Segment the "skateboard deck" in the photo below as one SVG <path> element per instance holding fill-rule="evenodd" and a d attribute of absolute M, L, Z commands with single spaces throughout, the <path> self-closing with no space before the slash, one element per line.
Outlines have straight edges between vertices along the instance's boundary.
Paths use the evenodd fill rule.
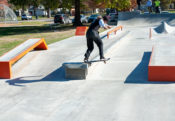
<path fill-rule="evenodd" d="M 104 62 L 106 65 L 106 62 L 110 60 L 110 58 L 106 58 L 105 60 L 93 60 L 85 62 L 84 63 L 92 64 L 93 63 L 100 62 Z"/>

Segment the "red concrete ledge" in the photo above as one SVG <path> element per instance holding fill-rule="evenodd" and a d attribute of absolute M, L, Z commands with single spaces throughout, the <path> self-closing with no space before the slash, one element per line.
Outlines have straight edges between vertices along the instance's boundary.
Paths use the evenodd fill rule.
<path fill-rule="evenodd" d="M 175 66 L 149 66 L 148 71 L 148 77 L 149 81 L 175 81 Z"/>
<path fill-rule="evenodd" d="M 165 64 L 160 65 L 154 64 L 153 65 L 153 60 L 156 61 L 157 60 L 154 60 L 156 58 L 161 59 L 168 58 L 168 56 L 169 52 L 167 51 L 167 54 L 163 53 L 164 56 L 159 57 L 161 58 L 157 57 L 153 57 L 156 55 L 154 55 L 155 53 L 155 49 L 153 46 L 153 48 L 150 60 L 148 67 L 148 80 L 151 81 L 158 81 L 171 82 L 173 81 L 174 83 L 175 79 L 175 65 L 168 65 L 165 60 Z M 169 56 L 170 58 L 169 59 L 172 57 L 170 56 Z M 162 51 L 158 51 L 161 52 L 162 52 Z M 166 48 L 162 48 L 164 49 Z M 164 51 L 165 52 L 167 50 Z"/>
<path fill-rule="evenodd" d="M 26 41 L 20 45 L 8 52 L 2 56 L 0 58 L 0 78 L 8 79 L 12 78 L 12 70 L 11 72 L 12 65 L 20 59 L 29 52 L 34 49 L 37 50 L 46 50 L 48 49 L 47 44 L 46 44 L 44 39 L 30 39 Z"/>
<path fill-rule="evenodd" d="M 86 35 L 86 33 L 88 29 L 88 27 L 86 26 L 80 26 L 76 28 L 76 32 L 75 35 L 78 36 L 82 36 Z"/>

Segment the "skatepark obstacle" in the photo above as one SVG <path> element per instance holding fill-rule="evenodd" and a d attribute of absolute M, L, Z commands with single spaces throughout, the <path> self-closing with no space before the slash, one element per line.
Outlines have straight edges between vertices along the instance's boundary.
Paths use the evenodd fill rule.
<path fill-rule="evenodd" d="M 78 28 L 77 26 L 76 31 L 75 35 L 78 36 L 84 36 L 85 35 L 88 28 L 87 26 L 81 26 L 79 27 Z"/>
<path fill-rule="evenodd" d="M 26 41 L 20 45 L 8 52 L 2 56 L 0 58 L 0 78 L 8 79 L 12 78 L 12 65 L 25 55 L 29 52 L 34 49 L 37 50 L 46 50 L 48 49 L 47 44 L 46 44 L 44 39 L 42 38 L 43 39 L 37 38 L 39 39 L 30 39 Z"/>
<path fill-rule="evenodd" d="M 63 65 L 65 72 L 65 78 L 68 79 L 86 79 L 86 77 L 88 73 L 88 64 L 84 63 L 64 63 Z"/>
<path fill-rule="evenodd" d="M 170 25 L 164 21 L 164 22 L 161 23 L 161 24 L 154 28 L 150 28 L 149 37 L 151 40 L 152 38 L 152 37 L 162 34 L 171 34 L 175 32 L 175 27 Z"/>
<path fill-rule="evenodd" d="M 150 27 L 149 35 L 149 39 L 153 38 L 152 37 L 152 29 Z"/>
<path fill-rule="evenodd" d="M 123 27 L 124 26 L 119 26 L 113 29 L 107 33 L 107 38 L 109 39 L 110 34 L 114 32 L 116 34 L 117 31 L 121 29 L 122 31 Z"/>
<path fill-rule="evenodd" d="M 172 39 L 172 41 L 167 41 L 156 44 L 153 48 L 152 53 L 149 64 L 148 69 L 148 80 L 151 81 L 175 81 L 175 61 L 174 63 L 175 55 L 175 44 Z"/>
<path fill-rule="evenodd" d="M 153 29 L 155 30 L 154 31 L 159 34 L 169 34 L 174 32 L 175 31 L 175 27 L 170 25 L 166 22 L 165 21 L 161 23 L 162 24 L 157 27 Z"/>

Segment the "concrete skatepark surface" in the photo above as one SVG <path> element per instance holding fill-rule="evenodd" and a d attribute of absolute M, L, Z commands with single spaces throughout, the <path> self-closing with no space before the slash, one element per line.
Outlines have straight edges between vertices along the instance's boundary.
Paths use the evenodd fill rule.
<path fill-rule="evenodd" d="M 139 15 L 136 13 L 120 13 L 119 19 L 120 17 L 119 25 L 123 25 L 123 31 L 118 31 L 116 35 L 111 35 L 110 39 L 103 38 L 106 57 L 112 58 L 107 64 L 101 63 L 94 64 L 89 70 L 88 76 L 86 80 L 66 80 L 64 77 L 64 73 L 61 65 L 66 62 L 81 62 L 86 49 L 86 41 L 84 36 L 80 37 L 72 37 L 57 43 L 51 44 L 48 51 L 38 51 L 31 52 L 24 57 L 13 66 L 14 78 L 10 80 L 0 79 L 0 121 L 175 121 L 175 96 L 175 83 L 153 82 L 148 82 L 148 65 L 151 55 L 152 47 L 161 41 L 166 41 L 169 37 L 170 44 L 174 38 L 174 33 L 166 34 L 164 33 L 155 35 L 154 39 L 149 39 L 149 28 L 155 28 L 161 25 L 163 21 L 167 22 L 171 26 L 175 25 L 174 18 L 174 13 L 171 17 L 169 14 L 153 15 Z M 95 49 L 91 57 L 91 59 L 98 57 L 98 50 L 95 45 Z M 100 35 L 105 36 L 106 32 L 105 32 Z"/>

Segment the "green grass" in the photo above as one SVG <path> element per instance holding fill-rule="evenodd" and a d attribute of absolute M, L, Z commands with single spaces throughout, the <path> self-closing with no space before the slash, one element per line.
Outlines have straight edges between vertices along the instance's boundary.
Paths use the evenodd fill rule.
<path fill-rule="evenodd" d="M 75 28 L 72 24 L 64 25 L 56 25 L 51 27 L 50 24 L 51 23 L 43 22 L 25 22 L 21 23 L 23 24 L 19 23 L 16 25 L 8 27 L 0 27 L 0 56 L 12 49 L 23 42 L 29 39 L 34 38 L 45 38 L 47 44 L 49 44 L 54 43 L 67 38 L 71 37 L 75 35 Z M 102 29 L 99 31 L 102 32 L 106 30 Z M 87 27 L 90 24 L 86 24 Z M 23 25 L 25 26 L 20 26 Z"/>
<path fill-rule="evenodd" d="M 57 42 L 66 38 L 68 38 L 72 36 L 74 36 L 75 30 L 75 26 L 74 28 L 71 24 L 69 25 L 58 25 L 53 28 L 51 28 L 49 24 L 46 24 L 42 22 L 42 24 L 40 23 L 41 25 L 30 26 L 26 26 L 10 27 L 0 27 L 0 56 L 4 54 L 6 52 L 14 48 L 15 47 L 28 39 L 35 38 L 45 38 L 47 44 L 51 44 L 52 43 Z"/>
<path fill-rule="evenodd" d="M 18 25 L 21 26 L 38 26 L 47 25 L 48 23 L 48 25 L 52 23 L 53 22 L 40 21 L 21 21 L 23 22 L 18 22 Z"/>
<path fill-rule="evenodd" d="M 43 19 L 41 20 L 46 19 L 53 19 L 53 17 L 49 18 L 48 17 L 38 16 L 38 20 Z M 21 21 L 21 16 L 18 16 L 17 19 L 19 21 Z M 32 16 L 32 20 L 36 20 L 36 17 L 34 16 Z"/>
<path fill-rule="evenodd" d="M 17 46 L 23 42 L 20 41 L 17 41 L 13 42 L 8 42 L 0 45 L 0 55 L 2 55 L 7 52 L 16 47 Z"/>
<path fill-rule="evenodd" d="M 10 35 L 14 35 L 27 34 L 37 33 L 40 32 L 40 33 L 44 32 L 49 31 L 49 26 L 25 26 L 27 27 L 23 26 L 25 27 L 6 27 L 0 28 L 0 37 L 5 36 L 9 36 L 10 38 Z"/>
<path fill-rule="evenodd" d="M 171 10 L 171 11 L 168 12 L 170 13 L 175 13 L 175 10 Z"/>

